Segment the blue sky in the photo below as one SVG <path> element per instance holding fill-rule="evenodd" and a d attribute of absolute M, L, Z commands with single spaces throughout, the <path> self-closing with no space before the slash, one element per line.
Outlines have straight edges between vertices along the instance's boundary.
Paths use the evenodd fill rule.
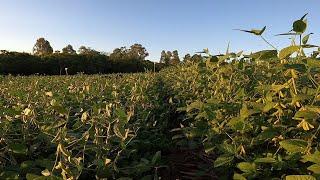
<path fill-rule="evenodd" d="M 286 32 L 291 29 L 292 21 L 301 17 L 304 13 L 308 12 L 309 32 L 315 33 L 311 39 L 311 43 L 320 45 L 320 0 L 299 1 L 295 0 L 195 0 L 0 0 L 0 49 L 30 52 L 37 38 L 44 37 L 49 40 L 54 50 L 61 50 L 65 45 L 70 44 L 77 50 L 82 44 L 100 51 L 111 52 L 115 47 L 128 46 L 135 43 L 140 43 L 146 47 L 150 54 L 149 59 L 158 61 L 162 50 L 178 50 L 181 57 L 188 53 L 193 53 L 208 47 L 212 53 L 225 52 L 228 42 L 230 42 L 230 48 L 234 51 L 243 50 L 247 52 L 269 48 L 264 42 L 257 38 L 248 34 L 232 30 L 236 28 L 249 29 L 267 26 L 267 30 L 265 35 L 268 40 L 278 47 L 283 47 L 291 42 L 285 37 L 276 37 L 275 34 Z"/>

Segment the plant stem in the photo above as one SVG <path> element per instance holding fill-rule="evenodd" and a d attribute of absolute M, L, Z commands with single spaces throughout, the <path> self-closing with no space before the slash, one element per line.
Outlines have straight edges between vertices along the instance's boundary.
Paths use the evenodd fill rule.
<path fill-rule="evenodd" d="M 300 33 L 299 38 L 299 42 L 301 48 L 302 42 L 302 35 Z"/>
<path fill-rule="evenodd" d="M 261 35 L 260 36 L 263 40 L 264 41 L 274 49 L 278 51 L 278 49 L 269 42 Z"/>
<path fill-rule="evenodd" d="M 299 43 L 300 47 L 298 56 L 301 57 L 302 55 L 303 48 L 302 47 L 302 34 L 300 34 L 299 37 Z"/>

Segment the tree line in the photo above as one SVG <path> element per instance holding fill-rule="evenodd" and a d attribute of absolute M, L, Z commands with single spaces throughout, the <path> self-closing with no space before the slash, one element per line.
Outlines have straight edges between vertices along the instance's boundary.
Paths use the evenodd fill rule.
<path fill-rule="evenodd" d="M 145 59 L 149 54 L 146 49 L 140 44 L 135 44 L 129 47 L 122 47 L 114 49 L 112 53 L 109 54 L 101 52 L 85 46 L 81 46 L 78 50 L 78 52 L 69 44 L 60 51 L 54 51 L 49 41 L 44 38 L 38 38 L 33 48 L 33 53 L 16 52 L 12 52 L 4 50 L 0 50 L 0 74 L 25 75 L 37 74 L 48 75 L 54 75 L 75 74 L 79 73 L 90 74 L 127 73 L 150 71 L 158 71 L 167 66 L 180 64 L 182 62 L 186 63 L 189 62 L 195 62 L 200 61 L 202 57 L 196 54 L 192 56 L 188 53 L 181 61 L 177 50 L 172 51 L 162 51 L 160 61 L 161 62 L 157 63 Z"/>
<path fill-rule="evenodd" d="M 199 62 L 202 60 L 202 56 L 199 54 L 194 54 L 192 57 L 190 54 L 186 54 L 183 59 L 183 61 L 181 61 L 177 50 L 172 51 L 167 51 L 163 50 L 161 53 L 160 62 L 161 63 L 168 66 L 169 65 L 177 65 L 181 63 Z"/>

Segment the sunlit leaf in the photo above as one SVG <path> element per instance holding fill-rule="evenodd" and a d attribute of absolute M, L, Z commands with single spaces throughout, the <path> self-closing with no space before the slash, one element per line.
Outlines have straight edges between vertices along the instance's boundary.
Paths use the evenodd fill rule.
<path fill-rule="evenodd" d="M 312 33 L 311 33 L 307 34 L 307 35 L 303 37 L 302 42 L 305 46 L 308 42 L 310 35 L 314 34 Z"/>
<path fill-rule="evenodd" d="M 246 180 L 246 178 L 240 174 L 236 173 L 233 175 L 233 180 Z"/>
<path fill-rule="evenodd" d="M 286 150 L 291 153 L 296 153 L 303 152 L 305 151 L 308 144 L 306 141 L 299 139 L 287 139 L 289 140 L 284 140 L 280 142 L 280 146 Z"/>
<path fill-rule="evenodd" d="M 318 151 L 314 152 L 316 153 L 310 154 L 309 154 L 302 156 L 302 162 L 312 162 L 318 164 L 320 164 L 320 152 Z"/>
<path fill-rule="evenodd" d="M 266 29 L 266 26 L 265 26 L 261 29 L 255 29 L 249 30 L 235 29 L 233 30 L 237 30 L 249 33 L 259 36 L 263 34 Z"/>
<path fill-rule="evenodd" d="M 310 175 L 289 175 L 284 178 L 287 180 L 316 180 L 316 178 Z"/>
<path fill-rule="evenodd" d="M 253 163 L 246 162 L 242 162 L 237 164 L 237 168 L 238 168 L 242 171 L 246 173 L 248 173 L 255 172 L 256 170 L 256 165 Z"/>
<path fill-rule="evenodd" d="M 290 46 L 288 47 L 287 47 L 283 49 L 279 52 L 279 59 L 281 60 L 289 57 L 294 53 L 299 51 L 300 47 L 301 46 Z"/>
<path fill-rule="evenodd" d="M 253 161 L 256 163 L 268 163 L 273 164 L 271 163 L 275 163 L 278 161 L 276 159 L 269 157 L 265 157 L 267 158 L 258 158 Z"/>
<path fill-rule="evenodd" d="M 311 171 L 316 174 L 320 174 L 320 164 L 314 164 L 310 166 L 307 168 L 309 171 Z"/>
<path fill-rule="evenodd" d="M 224 156 L 220 156 L 214 161 L 214 165 L 215 169 L 217 167 L 223 166 L 229 164 L 233 161 L 234 157 L 235 156 L 226 155 L 222 155 Z"/>

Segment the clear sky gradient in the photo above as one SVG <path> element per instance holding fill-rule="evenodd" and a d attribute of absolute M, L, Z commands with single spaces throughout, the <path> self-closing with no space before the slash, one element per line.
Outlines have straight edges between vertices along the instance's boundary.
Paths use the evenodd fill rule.
<path fill-rule="evenodd" d="M 192 0 L 0 0 L 0 49 L 30 52 L 37 38 L 44 37 L 50 42 L 54 50 L 61 50 L 65 45 L 72 44 L 76 50 L 82 45 L 88 46 L 100 51 L 111 52 L 114 48 L 139 43 L 146 47 L 150 54 L 149 59 L 157 61 L 159 60 L 161 50 L 178 50 L 181 57 L 188 53 L 192 53 L 208 47 L 212 53 L 225 52 L 228 42 L 230 42 L 230 48 L 234 51 L 243 50 L 247 52 L 269 48 L 264 42 L 257 38 L 248 34 L 232 30 L 236 28 L 248 29 L 255 28 L 260 28 L 266 25 L 267 29 L 265 36 L 277 47 L 282 47 L 290 43 L 287 37 L 276 37 L 275 34 L 287 32 L 291 27 L 292 21 L 299 18 L 308 11 L 309 32 L 315 33 L 311 39 L 311 43 L 320 45 L 320 0 Z"/>

